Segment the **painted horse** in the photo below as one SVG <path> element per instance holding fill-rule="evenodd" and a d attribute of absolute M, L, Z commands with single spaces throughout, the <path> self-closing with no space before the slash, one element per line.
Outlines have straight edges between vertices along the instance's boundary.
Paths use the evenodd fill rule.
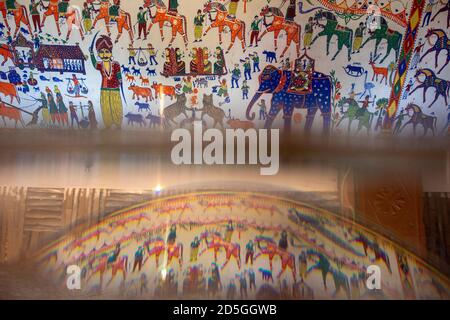
<path fill-rule="evenodd" d="M 328 56 L 330 53 L 330 44 L 333 36 L 337 36 L 337 40 L 338 50 L 332 58 L 333 61 L 341 51 L 344 45 L 347 47 L 348 51 L 347 57 L 349 62 L 351 59 L 351 55 L 353 39 L 353 30 L 347 27 L 339 25 L 336 17 L 333 13 L 320 10 L 314 16 L 315 25 L 316 25 L 324 29 L 317 34 L 311 43 L 311 45 L 315 43 L 317 39 L 323 36 L 326 36 L 327 43 L 327 47 L 326 51 Z M 326 24 L 324 25 L 319 22 L 322 20 L 326 20 Z"/>
<path fill-rule="evenodd" d="M 447 99 L 450 89 L 450 81 L 438 78 L 432 70 L 427 68 L 422 69 L 418 69 L 415 75 L 416 79 L 419 84 L 415 89 L 410 92 L 410 96 L 419 89 L 423 89 L 423 104 L 426 100 L 426 94 L 427 90 L 431 88 L 435 88 L 436 92 L 435 98 L 429 107 L 429 108 L 438 100 L 439 96 L 443 96 L 445 101 L 445 105 L 449 105 Z M 422 76 L 426 78 L 422 81 L 418 78 Z"/>
<path fill-rule="evenodd" d="M 258 42 L 269 32 L 274 32 L 274 40 L 275 52 L 278 48 L 278 38 L 282 30 L 286 33 L 286 46 L 280 58 L 282 58 L 293 42 L 295 44 L 297 55 L 298 57 L 300 54 L 300 46 L 301 30 L 301 26 L 294 22 L 288 22 L 279 8 L 265 6 L 261 11 L 259 15 L 263 17 L 264 25 L 266 28 L 259 38 Z"/>
<path fill-rule="evenodd" d="M 381 260 L 384 262 L 390 273 L 392 273 L 390 263 L 389 257 L 386 252 L 381 249 L 376 241 L 372 241 L 369 239 L 364 235 L 360 233 L 358 233 L 358 234 L 355 238 L 351 239 L 351 242 L 355 242 L 360 243 L 363 247 L 365 255 L 366 257 L 368 254 L 368 249 L 371 249 L 375 255 L 374 262 Z"/>
<path fill-rule="evenodd" d="M 43 15 L 43 19 L 41 23 L 41 29 L 44 25 L 46 20 L 48 16 L 53 16 L 55 21 L 59 37 L 61 35 L 60 24 L 59 22 L 60 18 L 64 18 L 68 26 L 68 31 L 66 37 L 66 42 L 69 38 L 74 26 L 79 30 L 82 40 L 84 40 L 84 34 L 83 30 L 81 14 L 77 6 L 73 6 L 69 5 L 69 0 L 50 0 L 48 6 L 43 8 L 47 9 L 46 10 Z"/>
<path fill-rule="evenodd" d="M 312 257 L 318 260 L 315 265 L 314 265 L 307 269 L 306 275 L 307 275 L 315 270 L 319 270 L 321 271 L 324 288 L 327 289 L 327 284 L 326 277 L 327 279 L 327 274 L 332 272 L 332 268 L 330 263 L 328 259 L 324 254 L 320 252 L 315 249 L 308 249 L 306 252 L 307 258 L 309 259 Z"/>
<path fill-rule="evenodd" d="M 438 61 L 439 55 L 442 50 L 445 50 L 447 54 L 446 57 L 446 62 L 438 72 L 438 74 L 447 66 L 450 61 L 450 41 L 444 30 L 440 29 L 429 29 L 425 36 L 431 46 L 431 40 L 430 40 L 433 35 L 437 37 L 436 41 L 428 51 L 424 53 L 424 55 L 420 58 L 419 63 L 430 53 L 435 52 L 435 68 L 438 68 Z"/>
<path fill-rule="evenodd" d="M 144 242 L 144 248 L 148 249 L 147 250 L 148 255 L 144 262 L 144 263 L 153 256 L 155 256 L 156 269 L 157 268 L 159 267 L 159 261 L 160 257 L 165 251 L 165 243 L 163 239 L 161 238 L 158 238 L 154 239 L 148 240 Z"/>
<path fill-rule="evenodd" d="M 229 28 L 231 35 L 231 42 L 226 52 L 227 54 L 234 44 L 236 40 L 236 38 L 241 41 L 242 48 L 245 53 L 246 49 L 246 27 L 245 22 L 238 19 L 229 17 L 228 12 L 224 5 L 217 2 L 207 2 L 204 6 L 203 12 L 208 15 L 209 19 L 211 23 L 205 31 L 204 36 L 213 28 L 218 28 L 219 34 L 219 43 L 222 44 L 222 34 L 225 28 Z"/>
<path fill-rule="evenodd" d="M 120 8 L 120 0 L 113 0 L 113 5 L 110 4 L 109 0 L 101 0 L 97 15 L 94 20 L 93 25 L 93 29 L 100 20 L 104 20 L 108 36 L 111 36 L 110 23 L 115 22 L 118 30 L 118 34 L 114 42 L 117 43 L 122 35 L 124 29 L 129 33 L 130 41 L 133 42 L 134 38 L 132 26 L 131 15 L 125 11 Z M 88 4 L 92 5 L 97 4 L 92 0 L 87 0 Z"/>
<path fill-rule="evenodd" d="M 413 124 L 414 136 L 416 133 L 416 128 L 419 124 L 423 126 L 424 130 L 424 136 L 427 134 L 428 130 L 431 130 L 434 137 L 437 126 L 437 117 L 430 115 L 425 115 L 420 107 L 415 104 L 411 103 L 404 109 L 412 118 L 406 123 L 403 126 L 400 130 L 400 132 L 407 126 Z"/>
<path fill-rule="evenodd" d="M 265 128 L 270 128 L 278 113 L 283 109 L 284 117 L 284 127 L 288 132 L 291 128 L 291 122 L 294 108 L 303 108 L 308 110 L 307 118 L 305 126 L 305 131 L 310 133 L 317 110 L 320 110 L 323 116 L 323 132 L 329 135 L 331 122 L 331 100 L 332 88 L 330 76 L 315 71 L 312 80 L 312 92 L 308 94 L 302 94 L 289 92 L 289 84 L 293 76 L 293 71 L 289 70 L 283 71 L 269 64 L 262 72 L 259 77 L 259 87 L 257 91 L 247 107 L 246 116 L 248 120 L 255 120 L 255 113 L 250 114 L 252 109 L 255 104 L 263 94 L 272 94 L 271 107 L 265 123 Z"/>
<path fill-rule="evenodd" d="M 14 38 L 16 37 L 22 23 L 27 27 L 31 36 L 33 34 L 29 17 L 27 9 L 24 5 L 17 5 L 16 1 L 8 0 L 0 0 L 0 13 L 2 14 L 6 27 L 7 25 L 8 35 L 10 32 L 10 27 L 8 21 L 8 13 L 12 13 L 14 17 L 15 27 Z"/>
<path fill-rule="evenodd" d="M 348 131 L 350 134 L 351 126 L 354 120 L 358 120 L 358 128 L 357 133 L 359 133 L 362 128 L 366 128 L 368 135 L 371 130 L 374 117 L 374 113 L 369 112 L 366 108 L 361 108 L 356 100 L 348 98 L 344 98 L 338 102 L 338 106 L 341 110 L 342 116 L 338 123 L 336 125 L 336 129 L 345 119 L 349 119 L 348 126 Z M 344 106 L 347 106 L 348 108 L 345 112 L 344 110 Z"/>
<path fill-rule="evenodd" d="M 228 264 L 232 257 L 236 259 L 239 269 L 241 261 L 240 256 L 240 245 L 236 243 L 231 243 L 224 240 L 219 233 L 204 231 L 200 236 L 200 241 L 205 240 L 207 247 L 200 252 L 199 257 L 204 253 L 209 250 L 213 250 L 214 254 L 214 261 L 217 262 L 217 253 L 223 248 L 226 254 L 225 261 L 221 268 L 222 269 Z M 211 238 L 210 242 L 207 238 Z"/>
<path fill-rule="evenodd" d="M 165 4 L 160 0 L 145 0 L 144 7 L 148 9 L 149 15 L 151 19 L 149 24 L 148 31 L 149 32 L 154 24 L 158 24 L 162 41 L 164 41 L 164 37 L 163 28 L 165 24 L 169 24 L 172 30 L 172 35 L 169 45 L 170 47 L 179 33 L 183 38 L 186 48 L 188 44 L 187 29 L 187 25 L 186 16 L 169 12 Z"/>
<path fill-rule="evenodd" d="M 168 242 L 167 247 L 167 265 L 168 267 L 173 259 L 177 259 L 179 264 L 180 268 L 182 267 L 183 259 L 183 244 L 181 243 L 173 244 L 169 244 Z"/>
<path fill-rule="evenodd" d="M 393 49 L 395 52 L 396 60 L 398 59 L 401 47 L 402 41 L 402 35 L 400 32 L 393 30 L 388 27 L 387 21 L 383 17 L 379 17 L 379 27 L 373 31 L 369 31 L 370 36 L 366 40 L 361 46 L 361 50 L 369 41 L 375 40 L 375 49 L 373 55 L 374 57 L 378 57 L 377 56 L 378 49 L 382 40 L 387 40 L 387 49 L 385 55 L 379 63 L 383 63 L 385 59 L 389 56 L 390 53 Z"/>
<path fill-rule="evenodd" d="M 296 276 L 295 255 L 292 254 L 278 247 L 274 240 L 270 238 L 260 236 L 255 238 L 255 241 L 260 252 L 254 256 L 254 261 L 262 255 L 267 255 L 269 259 L 270 271 L 274 270 L 273 269 L 273 260 L 275 256 L 279 256 L 281 261 L 281 270 L 277 276 L 279 279 L 284 272 L 285 272 L 288 267 L 290 268 L 293 276 L 294 282 L 296 282 Z M 263 244 L 263 246 L 260 245 Z"/>

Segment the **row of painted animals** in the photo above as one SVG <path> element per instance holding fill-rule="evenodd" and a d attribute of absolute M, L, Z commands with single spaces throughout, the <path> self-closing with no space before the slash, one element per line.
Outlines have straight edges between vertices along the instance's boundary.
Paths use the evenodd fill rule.
<path fill-rule="evenodd" d="M 122 66 L 122 72 L 127 75 L 134 77 L 142 77 L 142 73 L 140 69 L 135 67 L 127 67 L 123 65 Z M 156 69 L 154 69 L 146 68 L 147 76 L 150 77 L 157 76 Z"/>

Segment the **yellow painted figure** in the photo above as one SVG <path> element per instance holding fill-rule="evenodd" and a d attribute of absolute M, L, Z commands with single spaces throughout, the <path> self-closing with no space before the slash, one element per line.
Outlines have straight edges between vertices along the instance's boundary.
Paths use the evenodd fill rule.
<path fill-rule="evenodd" d="M 119 129 L 122 126 L 123 112 L 122 102 L 120 94 L 120 87 L 122 82 L 120 64 L 117 62 L 112 60 L 112 50 L 113 46 L 112 41 L 108 36 L 102 36 L 96 41 L 95 46 L 101 61 L 97 61 L 91 48 L 91 61 L 96 69 L 101 72 L 102 78 L 100 101 L 103 120 L 105 128 L 108 129 L 114 126 Z"/>

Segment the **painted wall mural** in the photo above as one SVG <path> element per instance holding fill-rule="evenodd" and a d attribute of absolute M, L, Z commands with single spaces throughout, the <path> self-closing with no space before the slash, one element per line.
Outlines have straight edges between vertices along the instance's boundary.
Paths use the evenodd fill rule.
<path fill-rule="evenodd" d="M 36 258 L 41 271 L 54 283 L 65 289 L 67 265 L 78 265 L 82 270 L 81 293 L 101 297 L 106 295 L 126 298 L 178 298 L 277 299 L 450 299 L 450 282 L 431 267 L 394 243 L 360 226 L 328 212 L 295 202 L 262 194 L 230 192 L 210 192 L 180 195 L 159 199 L 121 211 L 103 220 L 99 224 L 70 233 L 41 251 Z M 381 290 L 368 290 L 366 286 L 366 269 L 374 263 L 381 268 Z"/>
<path fill-rule="evenodd" d="M 203 120 L 207 126 L 238 127 L 268 127 L 335 135 L 374 134 L 387 130 L 396 135 L 448 135 L 450 120 L 448 64 L 450 60 L 449 28 L 450 4 L 444 0 L 215 0 L 140 0 L 0 0 L 0 55 L 3 59 L 0 70 L 0 127 L 72 128 L 77 129 L 116 128 L 142 130 L 187 127 L 195 120 Z M 225 115 L 217 121 L 203 101 L 211 96 L 213 106 L 221 109 Z"/>

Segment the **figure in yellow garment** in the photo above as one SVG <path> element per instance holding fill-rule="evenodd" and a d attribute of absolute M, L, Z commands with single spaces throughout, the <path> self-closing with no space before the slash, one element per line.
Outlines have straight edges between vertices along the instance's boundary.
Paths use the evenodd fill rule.
<path fill-rule="evenodd" d="M 123 112 L 122 101 L 120 95 L 120 89 L 122 81 L 120 64 L 117 62 L 112 60 L 112 52 L 113 44 L 110 37 L 103 35 L 95 42 L 95 47 L 101 60 L 99 63 L 96 59 L 92 47 L 90 54 L 92 63 L 96 69 L 100 71 L 102 76 L 102 80 L 100 102 L 101 106 L 103 121 L 106 129 L 111 128 L 114 124 L 117 128 L 121 127 L 123 116 Z"/>

